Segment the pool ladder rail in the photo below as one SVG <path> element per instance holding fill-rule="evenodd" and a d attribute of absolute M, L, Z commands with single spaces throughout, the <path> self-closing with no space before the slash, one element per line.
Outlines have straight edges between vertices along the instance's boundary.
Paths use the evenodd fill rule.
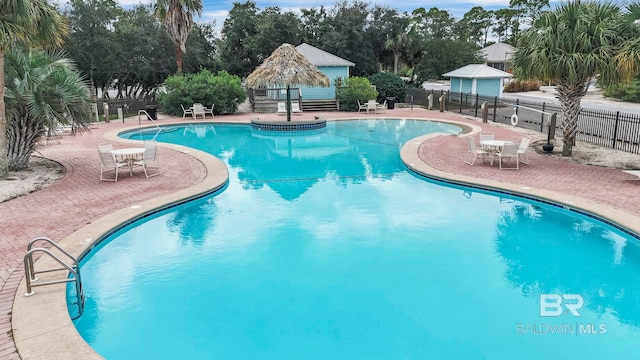
<path fill-rule="evenodd" d="M 64 249 L 57 244 L 52 240 L 46 237 L 36 237 L 29 242 L 24 261 L 27 291 L 24 295 L 31 296 L 35 294 L 33 287 L 73 282 L 75 283 L 76 303 L 78 310 L 78 315 L 72 319 L 75 320 L 83 314 L 85 300 L 84 296 L 79 268 L 77 259 Z M 63 267 L 57 268 L 35 271 L 33 255 L 37 253 L 41 253 L 46 254 Z M 66 278 L 33 283 L 38 281 L 36 274 L 53 272 L 67 270 L 68 274 Z M 41 247 L 34 247 L 34 244 L 39 241 L 47 243 L 58 250 L 66 257 L 66 261 L 49 250 Z"/>

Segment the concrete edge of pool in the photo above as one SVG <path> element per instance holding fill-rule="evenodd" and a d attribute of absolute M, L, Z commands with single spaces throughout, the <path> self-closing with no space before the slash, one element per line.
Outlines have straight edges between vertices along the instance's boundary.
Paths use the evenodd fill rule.
<path fill-rule="evenodd" d="M 401 150 L 401 158 L 404 164 L 413 171 L 426 177 L 451 183 L 470 186 L 488 190 L 493 190 L 556 204 L 571 209 L 596 216 L 615 225 L 626 229 L 640 236 L 640 219 L 628 212 L 581 197 L 550 190 L 539 189 L 522 185 L 448 173 L 434 168 L 423 162 L 419 155 L 419 150 L 423 143 L 439 136 L 449 136 L 445 134 L 430 134 L 415 138 L 405 143 Z M 473 135 L 474 131 L 466 135 Z"/>
<path fill-rule="evenodd" d="M 22 359 L 63 359 L 68 360 L 103 359 L 84 340 L 78 333 L 67 312 L 65 284 L 61 284 L 37 288 L 35 296 L 25 297 L 26 284 L 23 278 L 15 295 L 12 314 L 12 324 L 13 338 Z M 624 211 L 586 199 L 553 191 L 530 188 L 524 189 L 521 185 L 477 178 L 443 172 L 428 165 L 419 158 L 419 151 L 421 144 L 444 134 L 429 134 L 409 140 L 401 149 L 400 154 L 403 163 L 413 171 L 426 177 L 458 184 L 498 190 L 516 195 L 522 195 L 563 205 L 596 215 L 606 220 L 640 234 L 640 219 Z M 221 188 L 228 180 L 228 170 L 222 161 L 201 151 L 181 146 L 166 144 L 159 144 L 175 151 L 180 151 L 194 157 L 203 163 L 207 170 L 207 175 L 202 182 L 189 188 L 140 203 L 136 208 L 128 207 L 102 217 L 79 229 L 58 243 L 76 256 L 92 246 L 95 241 L 119 226 L 145 214 L 166 206 L 201 194 L 210 192 L 212 188 Z M 411 118 L 406 119 L 438 121 L 459 125 L 465 129 L 464 135 L 473 135 L 482 130 L 477 126 L 452 120 L 439 119 Z M 129 128 L 110 132 L 104 135 L 105 140 L 134 143 L 138 141 L 119 138 L 117 134 L 142 127 L 134 126 Z M 51 267 L 55 264 L 49 257 L 43 257 L 37 261 L 37 267 Z M 46 281 L 48 274 L 40 274 L 39 278 Z M 163 124 L 164 125 L 185 125 L 185 123 Z M 235 124 L 222 122 L 212 122 L 216 124 Z M 328 121 L 348 120 L 345 118 Z M 213 123 L 208 121 L 197 124 Z"/>
<path fill-rule="evenodd" d="M 22 359 L 103 359 L 84 340 L 77 331 L 67 311 L 65 284 L 59 284 L 35 288 L 36 294 L 25 298 L 26 283 L 23 277 L 15 295 L 12 312 L 12 324 L 13 338 Z M 188 188 L 127 207 L 102 217 L 81 228 L 58 243 L 73 255 L 78 256 L 96 241 L 116 227 L 130 222 L 131 220 L 178 202 L 211 192 L 211 190 L 223 187 L 228 181 L 228 170 L 224 163 L 217 158 L 199 150 L 171 144 L 158 144 L 161 146 L 190 155 L 200 161 L 206 168 L 207 174 L 203 181 Z M 119 138 L 117 134 L 140 127 L 137 126 L 105 133 L 104 138 L 109 141 L 139 143 L 138 141 Z M 50 257 L 42 257 L 36 261 L 36 268 L 57 268 L 56 264 Z M 52 274 L 38 274 L 39 281 L 46 281 L 53 278 L 60 278 L 59 271 L 57 277 Z"/>

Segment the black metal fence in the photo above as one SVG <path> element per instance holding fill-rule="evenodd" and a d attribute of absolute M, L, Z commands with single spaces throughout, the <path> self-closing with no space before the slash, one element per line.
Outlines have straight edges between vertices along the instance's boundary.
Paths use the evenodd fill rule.
<path fill-rule="evenodd" d="M 488 97 L 475 94 L 469 94 L 444 91 L 413 89 L 406 89 L 406 101 L 413 99 L 413 103 L 430 109 L 457 112 L 464 115 L 476 117 L 482 117 L 482 107 L 484 103 L 488 110 L 488 120 L 499 123 L 512 124 L 512 115 L 517 114 L 517 126 L 542 132 L 547 133 L 551 114 L 557 113 L 556 134 L 563 133 L 558 128 L 562 122 L 562 112 L 559 105 L 553 103 L 525 101 L 518 99 L 514 101 L 506 100 L 496 97 Z M 615 111 L 582 108 L 579 114 L 576 140 L 590 143 L 631 153 L 640 154 L 640 115 Z"/>
<path fill-rule="evenodd" d="M 157 102 L 151 98 L 133 98 L 131 99 L 99 99 L 94 103 L 93 116 L 98 118 L 98 120 L 104 120 L 105 115 L 107 112 L 111 115 L 118 114 L 118 108 L 122 108 L 123 117 L 137 115 L 139 110 L 144 109 L 149 105 L 157 105 Z"/>

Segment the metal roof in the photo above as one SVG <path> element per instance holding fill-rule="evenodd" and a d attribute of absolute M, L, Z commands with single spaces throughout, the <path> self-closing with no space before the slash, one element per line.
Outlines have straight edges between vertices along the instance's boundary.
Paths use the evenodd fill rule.
<path fill-rule="evenodd" d="M 441 75 L 445 77 L 470 78 L 472 79 L 477 78 L 502 78 L 513 77 L 513 75 L 511 74 L 494 68 L 483 64 L 470 64 L 447 73 Z"/>
<path fill-rule="evenodd" d="M 296 47 L 297 51 L 305 57 L 312 65 L 319 66 L 354 66 L 355 64 L 351 62 L 305 43 L 303 43 Z"/>
<path fill-rule="evenodd" d="M 499 42 L 483 48 L 479 51 L 481 55 L 487 62 L 496 63 L 505 62 L 510 59 L 516 48 L 508 44 Z"/>

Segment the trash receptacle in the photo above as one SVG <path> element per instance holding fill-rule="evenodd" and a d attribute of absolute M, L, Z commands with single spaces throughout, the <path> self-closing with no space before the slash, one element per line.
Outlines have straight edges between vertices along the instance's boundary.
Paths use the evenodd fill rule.
<path fill-rule="evenodd" d="M 147 120 L 157 120 L 157 105 L 147 105 L 145 106 L 145 110 L 147 113 Z"/>
<path fill-rule="evenodd" d="M 394 109 L 395 107 L 395 101 L 396 97 L 388 97 L 386 98 L 387 102 L 387 108 L 390 109 Z"/>

